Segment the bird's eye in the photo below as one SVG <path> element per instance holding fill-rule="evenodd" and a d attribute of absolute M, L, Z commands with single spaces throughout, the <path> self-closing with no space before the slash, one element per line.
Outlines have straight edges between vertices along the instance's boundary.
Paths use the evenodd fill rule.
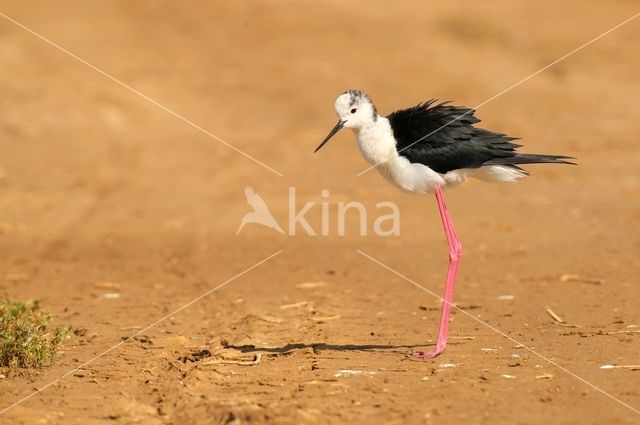
<path fill-rule="evenodd" d="M 353 114 L 354 112 L 355 114 L 357 110 L 358 109 L 354 108 L 349 111 Z"/>

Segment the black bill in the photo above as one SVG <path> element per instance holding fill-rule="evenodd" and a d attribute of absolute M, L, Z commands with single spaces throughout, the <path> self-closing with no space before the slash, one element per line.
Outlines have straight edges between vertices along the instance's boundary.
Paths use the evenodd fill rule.
<path fill-rule="evenodd" d="M 314 151 L 314 153 L 316 152 L 324 146 L 338 131 L 342 129 L 346 121 L 344 120 L 339 120 L 335 127 L 333 128 L 327 136 L 322 142 Z"/>

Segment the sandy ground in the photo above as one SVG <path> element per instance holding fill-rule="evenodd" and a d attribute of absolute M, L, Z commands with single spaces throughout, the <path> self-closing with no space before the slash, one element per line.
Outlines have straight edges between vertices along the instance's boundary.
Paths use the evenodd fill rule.
<path fill-rule="evenodd" d="M 311 152 L 336 121 L 331 103 L 345 88 L 365 88 L 383 113 L 433 97 L 473 107 L 638 12 L 635 1 L 451 2 L 325 2 L 67 2 L 45 3 L 4 1 L 1 11 L 281 173 L 276 175 L 1 17 L 0 23 L 0 297 L 41 298 L 60 323 L 75 327 L 56 364 L 39 372 L 0 380 L 0 410 L 65 374 L 64 378 L 0 415 L 2 424 L 382 423 L 469 424 L 640 424 L 640 371 L 629 368 L 601 369 L 601 365 L 639 365 L 640 182 L 639 57 L 640 21 L 633 21 L 479 109 L 485 127 L 522 137 L 528 151 L 578 156 L 579 167 L 535 166 L 526 182 L 501 186 L 471 182 L 446 195 L 465 249 L 456 297 L 462 311 L 453 312 L 451 344 L 445 354 L 433 361 L 411 362 L 406 353 L 433 345 L 438 319 L 438 299 L 357 252 L 361 251 L 439 295 L 447 265 L 446 245 L 433 199 L 408 196 L 389 186 L 375 171 L 356 177 L 367 166 L 346 131 L 316 156 Z M 328 189 L 330 212 L 341 202 L 361 201 L 375 219 L 377 202 L 394 201 L 402 211 L 399 237 L 359 236 L 357 216 L 348 216 L 346 236 L 338 236 L 332 211 L 329 236 L 289 235 L 251 224 L 235 237 L 241 217 L 249 210 L 242 190 L 253 185 L 282 225 L 288 218 L 287 189 L 295 186 L 298 203 L 316 202 L 307 219 L 316 230 L 320 229 L 321 190 Z M 149 329 L 145 328 L 221 284 L 226 285 Z M 141 333 L 78 370 L 81 365 L 135 333 Z M 279 251 L 276 256 L 227 283 L 234 276 Z M 566 323 L 556 323 L 546 312 L 549 307 Z"/>

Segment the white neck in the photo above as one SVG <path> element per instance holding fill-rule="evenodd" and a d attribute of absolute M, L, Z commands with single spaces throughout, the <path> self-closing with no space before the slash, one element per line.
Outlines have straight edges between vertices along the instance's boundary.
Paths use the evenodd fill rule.
<path fill-rule="evenodd" d="M 390 124 L 388 119 L 379 115 L 376 120 L 370 122 L 370 124 L 354 130 L 357 140 L 358 146 L 364 158 L 373 165 L 375 165 L 397 157 L 396 144 Z"/>

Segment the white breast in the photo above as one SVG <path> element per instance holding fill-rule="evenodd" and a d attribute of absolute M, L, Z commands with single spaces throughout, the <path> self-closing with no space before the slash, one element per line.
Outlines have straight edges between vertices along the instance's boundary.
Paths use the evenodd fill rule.
<path fill-rule="evenodd" d="M 411 163 L 405 158 L 399 155 L 396 149 L 396 142 L 391 127 L 387 118 L 379 116 L 377 120 L 370 126 L 355 130 L 358 146 L 364 158 L 371 164 L 389 181 L 403 190 L 415 194 L 433 193 L 436 186 L 443 186 L 447 183 L 440 174 L 421 164 Z"/>

